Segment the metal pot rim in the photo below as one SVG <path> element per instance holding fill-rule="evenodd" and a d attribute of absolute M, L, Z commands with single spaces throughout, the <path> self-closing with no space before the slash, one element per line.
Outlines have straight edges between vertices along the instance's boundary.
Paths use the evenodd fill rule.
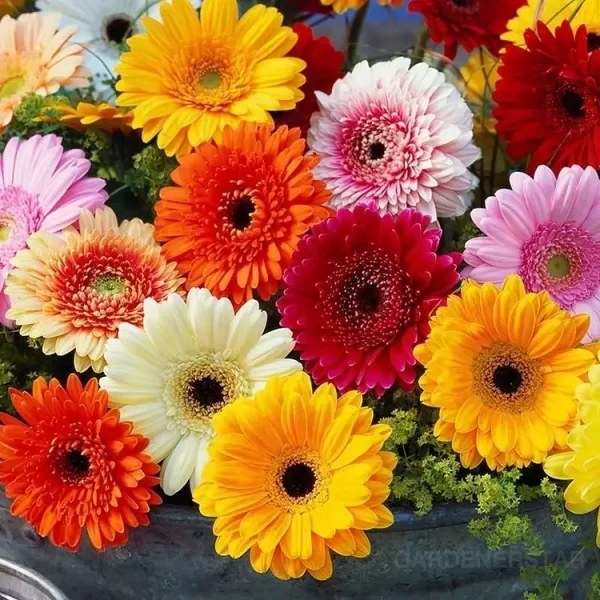
<path fill-rule="evenodd" d="M 48 598 L 52 600 L 68 600 L 67 596 L 56 587 L 52 582 L 36 571 L 6 559 L 0 557 L 0 573 L 7 574 L 17 579 L 33 586 L 38 590 L 47 594 Z M 9 589 L 8 591 L 12 593 Z"/>

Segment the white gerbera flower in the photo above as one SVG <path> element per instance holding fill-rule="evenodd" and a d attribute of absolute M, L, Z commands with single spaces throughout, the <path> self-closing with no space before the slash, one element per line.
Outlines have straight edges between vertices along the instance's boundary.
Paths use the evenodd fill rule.
<path fill-rule="evenodd" d="M 148 451 L 156 463 L 164 460 L 161 471 L 161 487 L 170 496 L 180 490 L 189 479 L 192 490 L 200 484 L 202 468 L 208 460 L 207 445 L 213 435 L 210 418 L 227 404 L 242 396 L 250 396 L 263 387 L 271 376 L 289 374 L 302 369 L 297 361 L 285 358 L 294 346 L 291 330 L 279 329 L 264 334 L 267 316 L 255 300 L 248 301 L 235 314 L 230 300 L 214 298 L 207 289 L 190 290 L 186 303 L 178 294 L 169 295 L 165 302 L 159 303 L 149 299 L 144 304 L 144 329 L 126 325 L 120 326 L 118 339 L 109 341 L 105 355 L 107 363 L 100 386 L 109 392 L 111 404 L 120 408 L 122 418 L 133 422 L 137 431 L 150 439 Z"/>
<path fill-rule="evenodd" d="M 359 203 L 376 202 L 381 213 L 395 214 L 408 207 L 415 207 L 433 218 L 457 216 L 465 211 L 465 195 L 476 187 L 477 179 L 468 169 L 480 156 L 480 152 L 473 142 L 473 116 L 468 106 L 455 87 L 446 81 L 443 74 L 423 63 L 412 66 L 409 58 L 399 58 L 370 66 L 366 61 L 358 64 L 354 70 L 336 83 L 330 95 L 317 92 L 320 108 L 312 117 L 308 140 L 309 147 L 323 157 L 314 171 L 315 176 L 325 181 L 334 195 L 330 203 L 334 208 L 351 207 Z"/>
<path fill-rule="evenodd" d="M 116 77 L 114 70 L 120 59 L 121 45 L 131 36 L 143 30 L 140 20 L 143 16 L 147 15 L 160 20 L 160 8 L 161 0 L 37 0 L 37 8 L 44 13 L 60 13 L 62 25 L 75 25 L 79 29 L 72 40 L 81 44 L 87 48 L 85 65 L 94 75 L 94 80 L 99 90 L 107 95 L 111 88 L 106 82 Z M 191 0 L 196 8 L 201 4 L 201 0 Z"/>

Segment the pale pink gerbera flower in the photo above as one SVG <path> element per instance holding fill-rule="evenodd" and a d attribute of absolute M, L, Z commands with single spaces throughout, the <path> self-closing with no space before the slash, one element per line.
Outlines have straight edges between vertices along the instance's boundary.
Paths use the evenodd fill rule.
<path fill-rule="evenodd" d="M 557 178 L 547 166 L 539 166 L 533 178 L 523 173 L 512 174 L 510 181 L 512 190 L 500 190 L 486 201 L 486 208 L 472 210 L 472 220 L 487 237 L 478 237 L 467 242 L 464 259 L 470 266 L 463 271 L 463 276 L 500 285 L 508 275 L 518 272 L 529 292 L 547 291 L 562 308 L 574 314 L 586 313 L 592 318 L 587 340 L 600 338 L 600 181 L 595 169 L 576 166 L 562 169 Z"/>
<path fill-rule="evenodd" d="M 313 114 L 308 139 L 309 148 L 322 156 L 321 162 L 314 170 L 315 175 L 326 182 L 333 195 L 331 205 L 337 208 L 375 201 L 381 214 L 388 213 L 396 214 L 408 207 L 414 207 L 433 218 L 457 216 L 465 211 L 465 195 L 475 188 L 477 179 L 468 169 L 481 155 L 473 142 L 473 115 L 455 87 L 446 82 L 443 74 L 423 63 L 412 67 L 409 58 L 398 58 L 391 61 L 378 63 L 370 67 L 366 61 L 361 63 L 342 79 L 336 82 L 330 95 L 317 92 L 321 112 Z"/>
<path fill-rule="evenodd" d="M 93 210 L 103 205 L 107 198 L 103 179 L 86 177 L 91 165 L 81 150 L 64 150 L 61 138 L 54 135 L 36 136 L 22 142 L 16 137 L 10 139 L 0 157 L 0 321 L 7 326 L 13 324 L 6 317 L 9 301 L 4 291 L 6 277 L 11 267 L 10 261 L 20 249 L 25 248 L 28 237 L 35 232 L 42 230 L 57 232 L 76 221 L 84 207 Z"/>
<path fill-rule="evenodd" d="M 5 15 L 0 22 L 0 131 L 10 123 L 14 112 L 26 95 L 33 94 L 44 96 L 55 93 L 62 87 L 71 86 L 82 87 L 87 85 L 89 73 L 82 65 L 84 61 L 84 49 L 81 45 L 68 42 L 78 29 L 72 26 L 57 31 L 60 14 L 42 15 L 38 13 L 21 14 L 17 19 Z"/>

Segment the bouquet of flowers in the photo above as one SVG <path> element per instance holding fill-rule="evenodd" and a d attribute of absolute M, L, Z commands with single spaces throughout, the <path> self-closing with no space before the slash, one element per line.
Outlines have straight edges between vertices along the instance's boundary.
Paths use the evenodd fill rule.
<path fill-rule="evenodd" d="M 76 552 L 85 538 L 99 551 L 127 543 L 131 530 L 151 523 L 151 509 L 162 502 L 196 503 L 202 516 L 214 518 L 215 552 L 235 558 L 248 554 L 253 570 L 283 579 L 332 577 L 332 553 L 361 559 L 371 553 L 367 531 L 392 525 L 394 502 L 425 513 L 438 501 L 473 501 L 484 515 L 468 526 L 492 547 L 522 542 L 539 553 L 538 535 L 518 506 L 535 497 L 548 497 L 557 525 L 570 532 L 577 527 L 564 510 L 587 514 L 600 506 L 600 370 L 597 353 L 600 334 L 600 9 L 596 0 L 406 0 L 407 9 L 422 15 L 423 25 L 412 47 L 372 55 L 360 42 L 370 0 L 162 0 L 36 0 L 0 0 L 0 315 L 4 330 L 0 343 L 0 479 L 13 511 L 54 544 Z M 347 30 L 343 51 L 315 30 L 331 22 Z M 371 0 L 395 25 L 402 0 Z"/>

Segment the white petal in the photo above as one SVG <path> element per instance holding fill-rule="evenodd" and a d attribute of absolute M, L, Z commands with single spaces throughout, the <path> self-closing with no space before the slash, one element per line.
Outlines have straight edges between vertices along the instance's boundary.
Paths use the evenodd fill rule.
<path fill-rule="evenodd" d="M 155 437 L 150 440 L 150 443 L 145 453 L 149 454 L 156 463 L 161 462 L 174 448 L 181 437 L 181 435 L 177 429 L 169 430 L 165 429 Z"/>
<path fill-rule="evenodd" d="M 287 375 L 302 370 L 302 365 L 298 362 L 292 359 L 279 359 L 272 362 L 260 365 L 252 368 L 248 370 L 249 377 L 253 380 L 265 380 L 276 375 Z"/>
<path fill-rule="evenodd" d="M 194 287 L 189 293 L 187 298 L 188 310 L 188 316 L 194 335 L 196 346 L 196 350 L 199 352 L 212 349 L 213 345 L 212 326 L 214 311 L 217 305 L 217 301 L 206 288 L 199 289 Z"/>
<path fill-rule="evenodd" d="M 196 459 L 196 463 L 190 481 L 190 486 L 192 494 L 202 481 L 202 472 L 209 459 L 209 456 L 207 450 L 209 442 L 209 438 L 201 438 L 199 442 L 198 453 Z"/>
<path fill-rule="evenodd" d="M 193 472 L 196 462 L 199 439 L 196 435 L 189 435 L 182 438 L 165 461 L 162 467 L 160 476 L 161 480 L 161 486 L 166 495 L 172 495 L 178 492 L 190 478 Z"/>
<path fill-rule="evenodd" d="M 230 330 L 234 317 L 234 311 L 231 302 L 226 298 L 222 298 L 218 300 L 215 311 L 214 310 L 212 331 L 213 339 L 213 347 L 215 351 L 225 351 L 229 335 Z"/>
<path fill-rule="evenodd" d="M 120 408 L 121 421 L 131 421 L 134 425 L 135 431 L 149 438 L 155 437 L 165 430 L 167 421 L 164 404 L 161 402 L 153 402 L 144 404 L 130 405 Z"/>
<path fill-rule="evenodd" d="M 243 363 L 248 367 L 255 367 L 259 365 L 271 362 L 277 359 L 286 357 L 293 348 L 295 344 L 290 330 L 286 328 L 281 328 L 267 333 L 261 337 L 257 345 L 248 352 Z"/>
<path fill-rule="evenodd" d="M 256 345 L 263 334 L 267 319 L 267 312 L 260 310 L 257 300 L 250 300 L 243 305 L 235 316 L 232 324 L 227 342 L 227 349 L 231 351 L 230 358 L 243 360 L 248 351 Z"/>

